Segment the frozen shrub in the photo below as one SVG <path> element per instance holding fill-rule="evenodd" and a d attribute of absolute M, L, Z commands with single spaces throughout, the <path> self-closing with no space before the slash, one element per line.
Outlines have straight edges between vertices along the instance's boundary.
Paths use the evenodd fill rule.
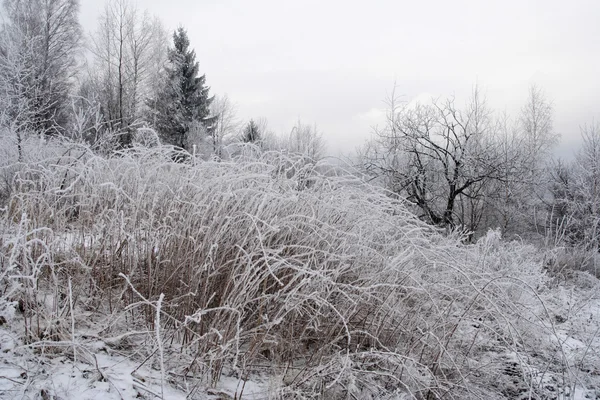
<path fill-rule="evenodd" d="M 535 346 L 540 335 L 555 334 L 539 293 L 545 282 L 542 256 L 532 247 L 516 242 L 504 243 L 497 232 L 491 232 L 472 246 L 464 246 L 459 237 L 447 237 L 415 218 L 401 201 L 339 168 L 320 162 L 307 168 L 304 160 L 273 152 L 241 152 L 237 159 L 225 162 L 191 160 L 176 164 L 163 146 L 137 147 L 104 158 L 76 145 L 68 152 L 24 165 L 17 173 L 6 224 L 27 214 L 27 232 L 48 232 L 39 240 L 52 267 L 36 276 L 47 289 L 65 287 L 66 279 L 74 279 L 76 307 L 111 316 L 103 334 L 115 336 L 131 330 L 147 331 L 148 356 L 160 348 L 160 367 L 216 383 L 224 371 L 244 378 L 261 366 L 282 377 L 278 395 L 287 398 L 394 398 L 405 394 L 413 398 L 469 398 L 510 396 L 511 389 L 496 376 L 517 360 L 510 384 L 529 389 L 528 363 L 522 353 Z M 545 360 L 562 369 L 566 361 L 553 355 Z M 10 271 L 16 264 L 3 260 L 2 271 Z M 51 315 L 49 306 L 38 306 L 38 312 Z M 160 330 L 155 327 L 157 311 L 160 316 Z M 14 248 L 5 246 L 3 250 L 8 255 Z"/>

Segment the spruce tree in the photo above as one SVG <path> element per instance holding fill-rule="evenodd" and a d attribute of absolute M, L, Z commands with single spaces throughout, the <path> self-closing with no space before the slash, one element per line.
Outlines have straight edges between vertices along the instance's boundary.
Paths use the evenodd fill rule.
<path fill-rule="evenodd" d="M 258 126 L 254 121 L 255 120 L 251 120 L 246 126 L 243 131 L 242 136 L 242 142 L 247 143 L 255 143 L 261 140 L 261 134 L 260 130 Z"/>
<path fill-rule="evenodd" d="M 204 126 L 208 131 L 211 127 L 212 120 L 209 116 L 209 107 L 213 99 L 209 94 L 209 88 L 205 84 L 205 75 L 198 76 L 199 67 L 194 49 L 190 49 L 190 43 L 185 29 L 180 27 L 173 35 L 173 47 L 168 50 L 168 65 L 166 69 L 166 76 L 161 93 L 154 103 L 156 115 L 155 124 L 159 134 L 164 142 L 188 150 L 187 137 L 191 127 L 196 122 Z"/>

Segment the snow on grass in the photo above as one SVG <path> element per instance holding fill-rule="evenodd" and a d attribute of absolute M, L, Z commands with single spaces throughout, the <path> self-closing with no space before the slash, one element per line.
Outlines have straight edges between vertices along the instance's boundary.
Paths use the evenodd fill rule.
<path fill-rule="evenodd" d="M 34 398 L 44 392 L 57 398 L 211 398 L 330 398 L 389 399 L 566 398 L 593 393 L 598 387 L 598 338 L 597 280 L 591 278 L 571 291 L 565 282 L 558 283 L 544 270 L 544 252 L 520 242 L 504 242 L 498 232 L 491 232 L 474 245 L 464 245 L 459 236 L 446 236 L 415 218 L 400 200 L 338 168 L 276 153 L 244 156 L 229 162 L 174 163 L 165 148 L 135 148 L 110 157 L 100 157 L 82 146 L 74 145 L 56 155 L 19 165 L 5 205 L 0 260 L 0 307 L 5 307 L 11 333 L 2 340 L 9 362 L 2 384 L 7 396 Z M 22 307 L 22 312 L 11 314 L 9 305 Z"/>
<path fill-rule="evenodd" d="M 160 371 L 147 367 L 129 357 L 106 352 L 106 344 L 100 342 L 80 343 L 78 347 L 85 362 L 74 362 L 70 352 L 64 355 L 52 348 L 53 344 L 27 346 L 19 342 L 18 334 L 5 328 L 0 328 L 0 349 L 2 356 L 0 363 L 0 399 L 29 399 L 46 398 L 66 400 L 108 400 L 144 398 L 184 399 L 191 398 L 198 399 L 241 398 L 255 400 L 270 398 L 268 384 L 228 377 L 223 377 L 216 387 L 211 389 L 200 387 L 194 382 L 186 382 L 178 376 L 169 376 L 166 385 L 162 385 Z"/>
<path fill-rule="evenodd" d="M 11 399 L 47 398 L 68 400 L 99 399 L 116 399 L 153 398 L 162 391 L 158 372 L 143 367 L 132 375 L 138 366 L 127 358 L 92 353 L 94 364 L 75 362 L 70 358 L 59 354 L 43 354 L 43 348 L 34 349 L 15 343 L 14 338 L 3 328 L 0 332 L 0 339 L 2 343 L 3 358 L 0 368 L 0 398 Z M 164 388 L 165 398 L 172 399 L 186 399 L 186 393 L 168 386 Z M 11 343 L 8 348 L 4 348 L 5 343 Z"/>

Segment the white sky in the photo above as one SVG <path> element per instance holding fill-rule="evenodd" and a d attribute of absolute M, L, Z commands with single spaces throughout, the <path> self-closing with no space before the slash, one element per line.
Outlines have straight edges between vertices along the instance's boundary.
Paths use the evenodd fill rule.
<path fill-rule="evenodd" d="M 555 106 L 555 128 L 562 136 L 560 155 L 567 156 L 579 144 L 579 126 L 600 119 L 600 0 L 506 0 L 502 1 L 466 0 L 373 0 L 369 1 L 347 0 L 139 0 L 138 7 L 160 17 L 170 31 L 180 25 L 186 28 L 212 94 L 227 94 L 237 104 L 239 116 L 244 119 L 266 117 L 273 131 L 288 132 L 298 118 L 309 124 L 316 123 L 327 139 L 330 149 L 349 151 L 369 137 L 372 125 L 377 123 L 385 107 L 384 100 L 396 82 L 398 91 L 407 101 L 425 94 L 440 96 L 454 95 L 464 100 L 476 82 L 484 89 L 490 105 L 515 115 L 525 101 L 529 84 L 535 83 L 543 88 Z M 83 26 L 89 32 L 94 31 L 98 14 L 105 2 L 96 0 L 81 0 Z"/>

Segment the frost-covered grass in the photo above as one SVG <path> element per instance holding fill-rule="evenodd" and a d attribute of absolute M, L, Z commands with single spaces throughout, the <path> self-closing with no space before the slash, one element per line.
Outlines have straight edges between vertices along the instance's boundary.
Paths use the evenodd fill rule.
<path fill-rule="evenodd" d="M 197 399 L 207 394 L 206 389 L 234 379 L 241 389 L 263 381 L 267 398 L 448 399 L 487 398 L 566 398 L 593 388 L 592 368 L 598 357 L 597 332 L 578 338 L 561 326 L 586 309 L 564 309 L 569 300 L 555 297 L 560 290 L 544 270 L 544 254 L 533 247 L 517 242 L 504 243 L 497 232 L 491 232 L 475 245 L 463 245 L 460 237 L 444 235 L 416 219 L 401 202 L 342 169 L 276 153 L 260 154 L 252 149 L 229 162 L 190 160 L 178 164 L 167 148 L 136 148 L 108 157 L 97 156 L 84 146 L 55 141 L 40 150 L 37 142 L 27 142 L 24 154 L 44 154 L 17 164 L 9 149 L 1 167 L 12 176 L 6 180 L 0 262 L 0 312 L 18 337 L 20 348 L 68 358 L 75 365 L 94 365 L 100 351 L 118 355 L 154 371 L 153 396 L 169 398 L 168 387 Z M 580 287 L 577 298 L 593 303 L 594 277 L 586 291 Z M 598 327 L 598 314 L 589 319 Z"/>

